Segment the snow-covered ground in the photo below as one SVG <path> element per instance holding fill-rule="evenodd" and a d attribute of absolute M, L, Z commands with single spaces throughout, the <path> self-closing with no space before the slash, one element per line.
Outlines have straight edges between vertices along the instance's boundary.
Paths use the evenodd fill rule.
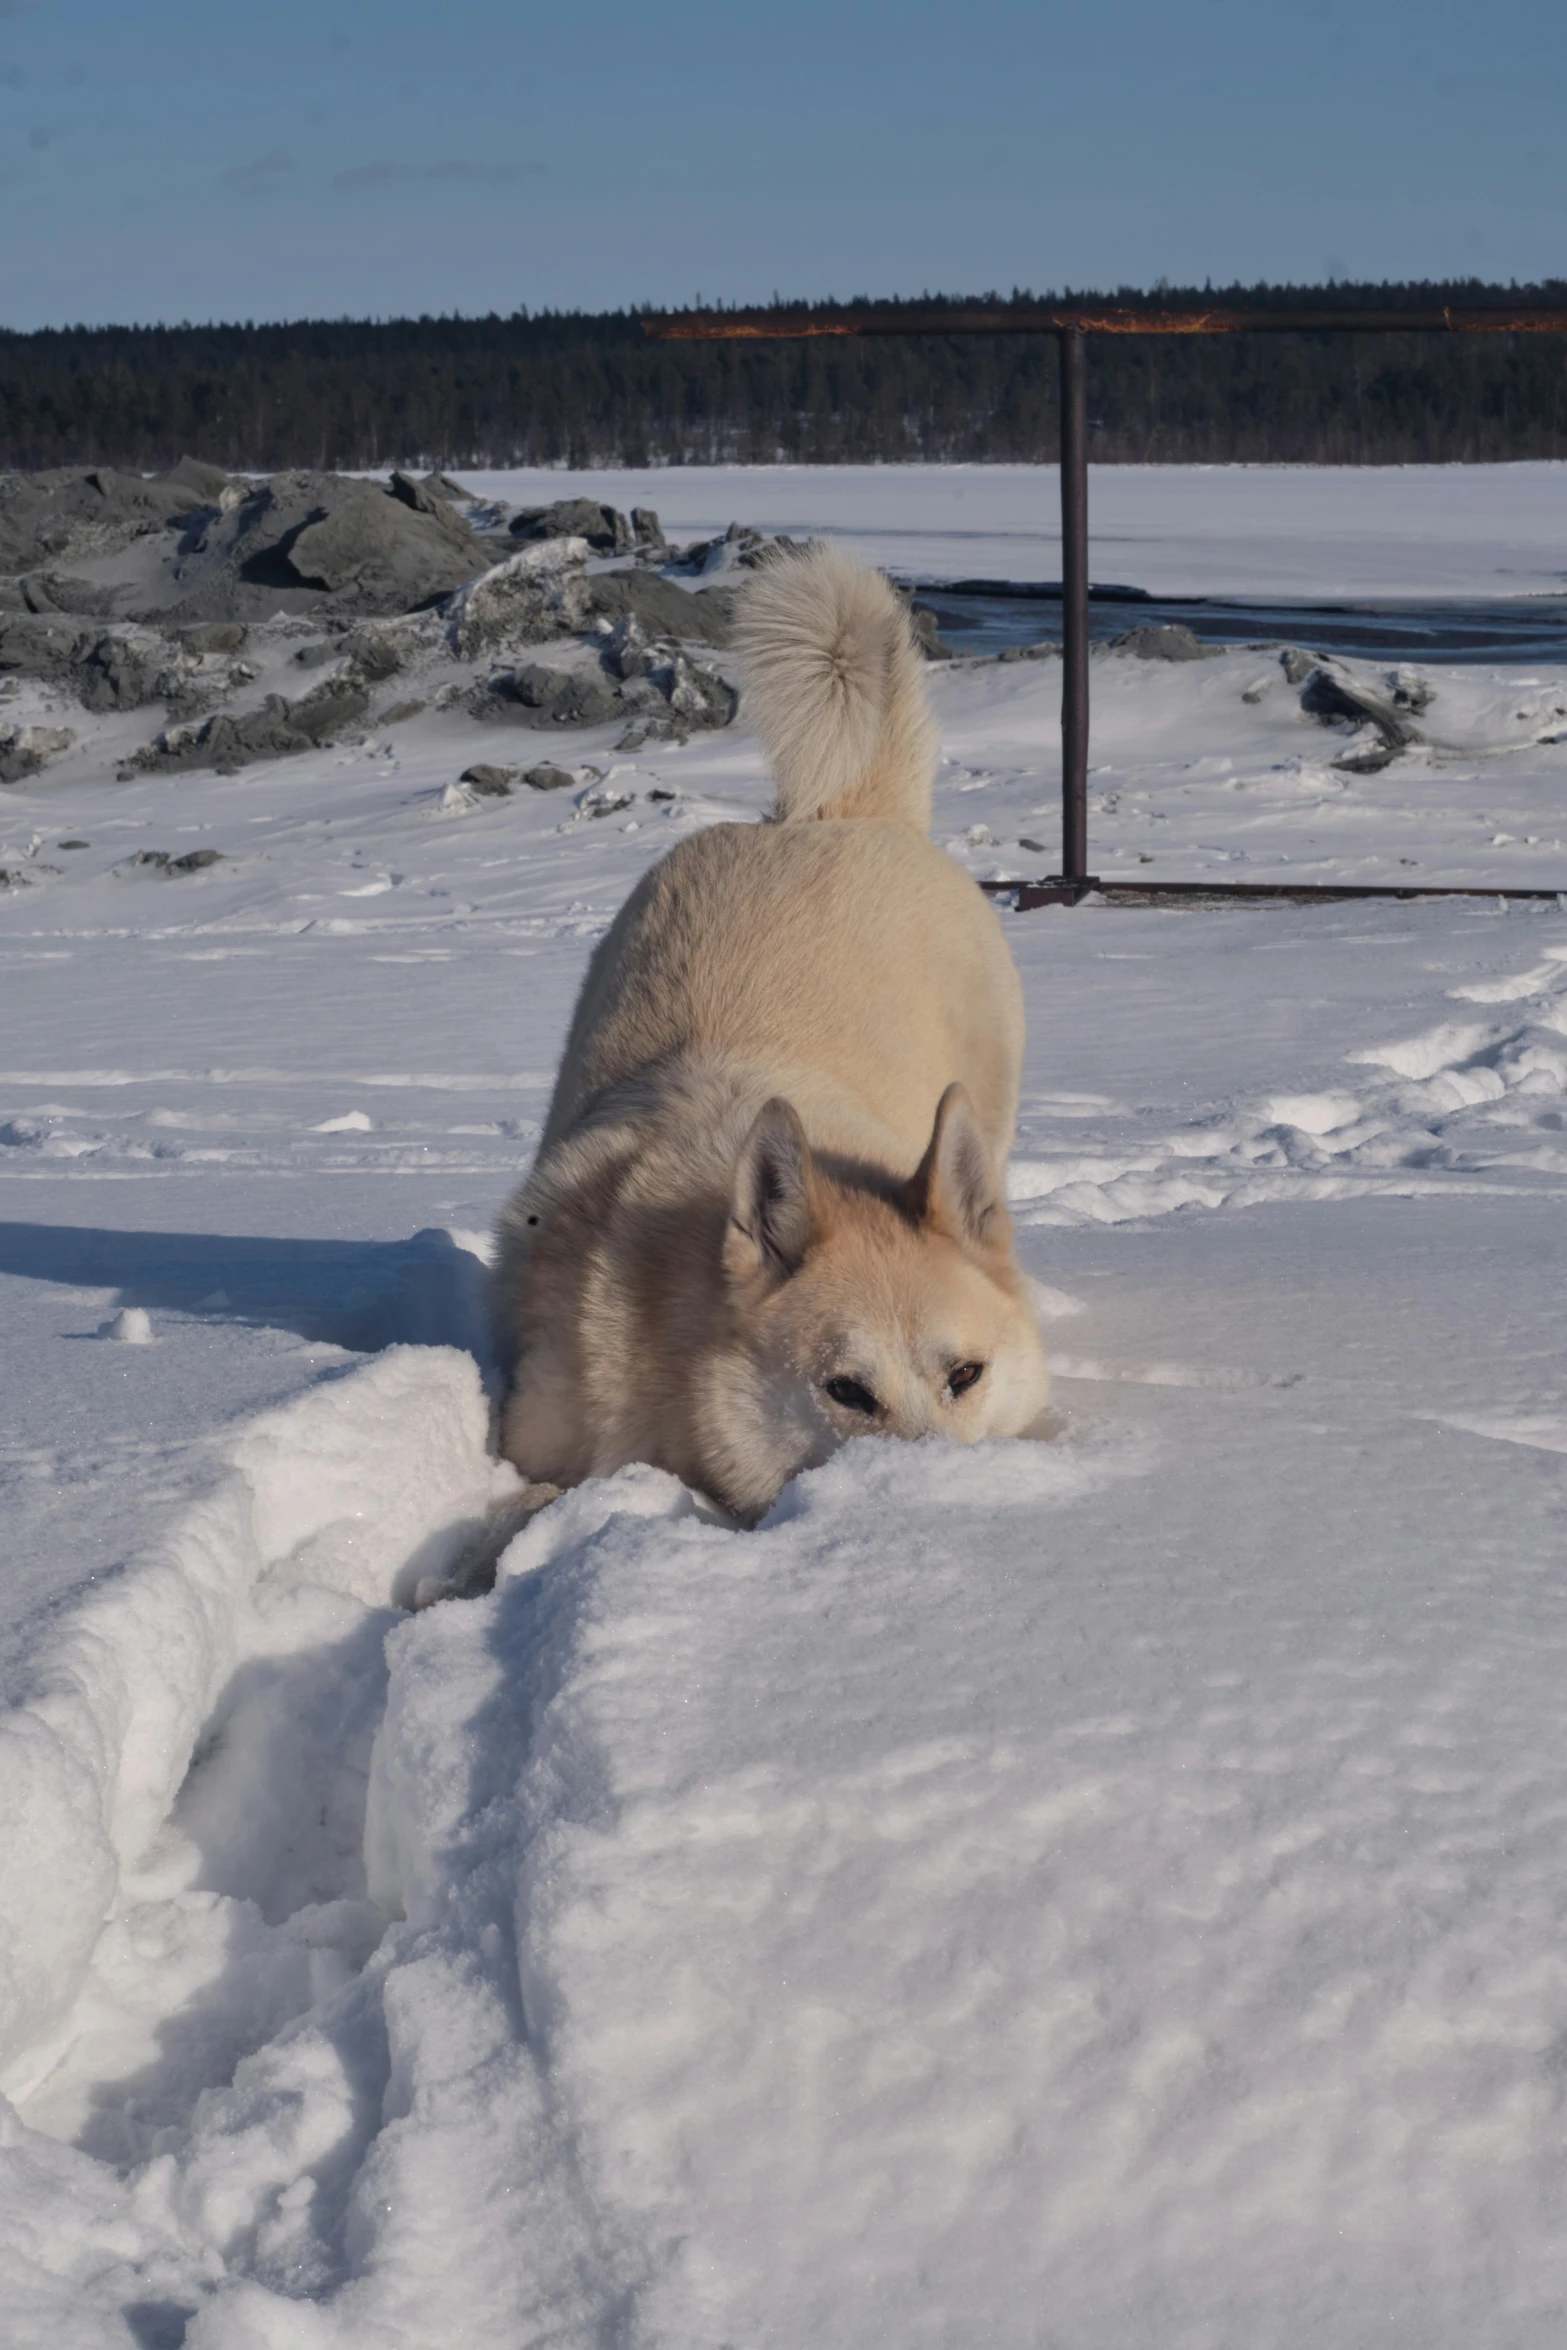
<path fill-rule="evenodd" d="M 789 1490 L 757 1534 L 725 1532 L 651 1470 L 580 1490 L 518 1537 L 490 1599 L 404 1612 L 510 1483 L 490 1460 L 477 1302 L 485 1230 L 531 1149 L 582 962 L 636 874 L 683 828 L 761 808 L 766 784 L 744 728 L 616 758 L 606 731 L 573 744 L 616 788 L 472 802 L 446 788 L 497 732 L 434 710 L 359 743 L 241 772 L 111 781 L 122 719 L 87 720 L 67 760 L 0 800 L 0 862 L 30 876 L 0 901 L 6 1552 L 0 1596 L 0 2341 L 12 2350 L 445 2350 L 446 2344 L 1246 2350 L 1555 2346 L 1567 2314 L 1566 1350 L 1560 1301 L 1567 1171 L 1567 909 L 1472 903 L 1006 916 L 1031 1014 L 1013 1201 L 1059 1377 L 1054 1440 L 973 1451 L 857 1445 Z M 1567 672 L 1434 672 L 1427 747 L 1354 777 L 1268 655 L 1177 665 L 1096 659 L 1093 846 L 1103 873 L 1566 883 Z M 982 877 L 1053 863 L 1058 666 L 1046 660 L 933 671 L 945 740 L 937 835 Z M 1567 472 L 1513 467 L 1401 509 L 1464 593 L 1560 558 Z M 823 477 L 660 475 L 649 491 L 671 532 L 822 520 Z M 1246 585 L 1193 530 L 1213 476 L 1125 487 L 1127 523 L 1190 584 Z M 883 557 L 946 532 L 948 480 L 841 476 L 845 524 Z M 990 504 L 950 570 L 1030 574 Z M 1356 583 L 1411 592 L 1406 549 L 1368 530 Z M 174 877 L 131 856 L 201 846 L 224 861 Z M 1274 570 L 1268 590 L 1331 593 L 1338 575 Z M 1321 476 L 1243 477 L 1283 500 Z"/>

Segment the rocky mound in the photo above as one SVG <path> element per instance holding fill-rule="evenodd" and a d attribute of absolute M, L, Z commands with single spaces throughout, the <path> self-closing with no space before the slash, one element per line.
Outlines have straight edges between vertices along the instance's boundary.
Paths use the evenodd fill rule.
<path fill-rule="evenodd" d="M 486 564 L 486 549 L 452 504 L 400 475 L 386 486 L 312 473 L 290 473 L 274 477 L 223 503 L 184 537 L 168 569 L 175 591 L 173 610 L 181 619 L 260 618 L 281 609 L 358 617 L 401 614 L 433 605 L 465 584 Z"/>
<path fill-rule="evenodd" d="M 163 534 L 189 516 L 216 504 L 228 481 L 220 471 L 188 457 L 168 473 L 150 480 L 102 467 L 0 476 L 0 575 L 24 575 L 55 570 L 63 562 L 94 558 L 120 551 L 139 539 Z"/>
<path fill-rule="evenodd" d="M 115 755 L 134 770 L 224 769 L 321 746 L 348 727 L 397 725 L 429 706 L 459 706 L 487 723 L 549 730 L 617 725 L 624 747 L 728 724 L 738 703 L 733 684 L 713 658 L 730 642 L 737 587 L 776 544 L 741 526 L 704 545 L 672 551 L 652 509 L 619 510 L 583 497 L 522 509 L 478 500 L 441 474 L 376 481 L 302 469 L 251 482 L 188 458 L 155 480 L 95 468 L 0 478 L 0 698 L 17 703 L 0 738 L 0 782 L 19 780 L 71 750 L 79 731 L 56 723 L 63 700 L 96 715 L 162 705 L 157 729 Z"/>
<path fill-rule="evenodd" d="M 619 556 L 633 553 L 645 559 L 667 560 L 671 554 L 655 510 L 635 506 L 628 516 L 609 505 L 583 498 L 558 501 L 548 506 L 520 509 L 509 519 L 509 534 L 528 543 L 579 536 L 598 554 Z"/>
<path fill-rule="evenodd" d="M 441 600 L 485 566 L 488 552 L 454 501 L 454 485 L 395 473 L 387 484 L 304 470 L 249 483 L 189 458 L 152 481 L 99 468 L 0 478 L 0 612 L 47 613 L 153 621 L 246 621 L 305 611 L 356 617 L 408 612 Z"/>

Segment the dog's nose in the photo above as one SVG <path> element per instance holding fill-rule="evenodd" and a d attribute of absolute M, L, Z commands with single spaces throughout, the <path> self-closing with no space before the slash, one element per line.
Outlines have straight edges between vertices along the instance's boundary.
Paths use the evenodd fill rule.
<path fill-rule="evenodd" d="M 896 1417 L 895 1432 L 902 1439 L 910 1441 L 941 1432 L 943 1424 L 936 1406 L 928 1397 L 921 1393 L 915 1393 L 900 1407 Z"/>

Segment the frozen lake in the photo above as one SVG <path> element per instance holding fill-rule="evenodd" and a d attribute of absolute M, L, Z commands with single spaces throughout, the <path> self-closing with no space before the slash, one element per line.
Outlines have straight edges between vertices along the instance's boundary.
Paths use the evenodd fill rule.
<path fill-rule="evenodd" d="M 1567 462 L 1475 467 L 1328 468 L 1116 466 L 1090 469 L 1090 575 L 1161 596 L 1220 596 L 1256 603 L 1484 600 L 1567 594 Z M 936 581 L 981 577 L 1027 582 L 1060 579 L 1059 494 L 1055 467 L 975 466 L 718 468 L 464 475 L 470 485 L 525 503 L 581 494 L 657 509 L 671 538 L 711 537 L 736 520 L 765 530 L 838 536 L 860 555 L 904 577 Z"/>
<path fill-rule="evenodd" d="M 1090 592 L 1089 629 L 1093 642 L 1110 641 L 1129 628 L 1174 623 L 1188 628 L 1206 644 L 1224 647 L 1271 641 L 1366 660 L 1527 665 L 1567 660 L 1567 597 L 1342 604 L 1226 601 L 1220 598 L 1150 597 L 1097 588 Z M 992 652 L 1060 637 L 1061 599 L 1043 586 L 1028 594 L 1000 582 L 958 586 L 936 582 L 915 582 L 918 603 L 932 611 L 943 639 L 956 654 Z"/>

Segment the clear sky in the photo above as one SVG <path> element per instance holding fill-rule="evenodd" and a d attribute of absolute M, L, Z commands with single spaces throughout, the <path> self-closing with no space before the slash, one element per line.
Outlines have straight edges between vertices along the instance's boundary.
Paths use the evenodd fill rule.
<path fill-rule="evenodd" d="M 881 7 L 854 0 L 511 0 L 0 0 L 0 324 L 273 318 L 811 297 L 1342 277 L 1567 276 L 1567 0 L 940 0 Z"/>

